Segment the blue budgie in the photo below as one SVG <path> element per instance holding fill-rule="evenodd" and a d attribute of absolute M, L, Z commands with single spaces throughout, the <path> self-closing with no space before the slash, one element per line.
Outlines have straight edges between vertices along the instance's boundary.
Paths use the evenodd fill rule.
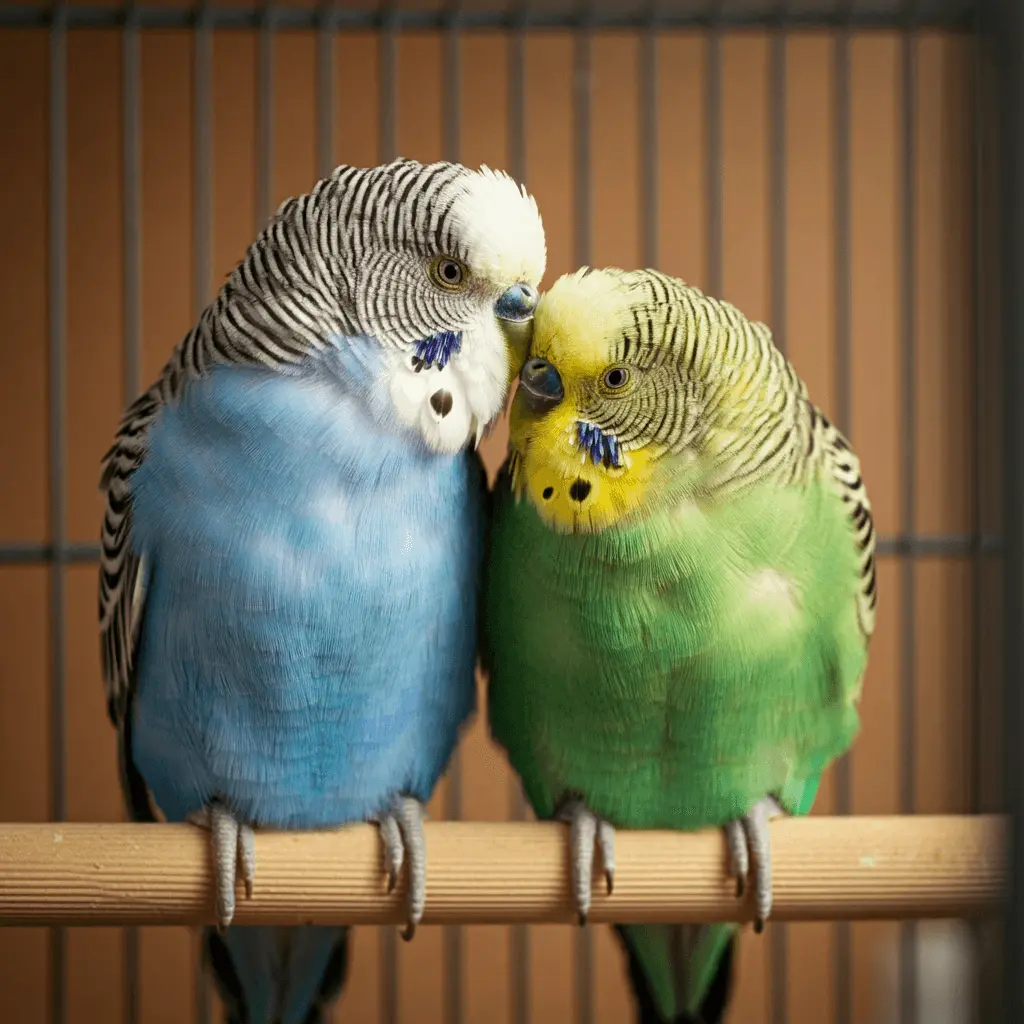
<path fill-rule="evenodd" d="M 422 811 L 475 704 L 476 621 L 487 489 L 473 447 L 499 415 L 518 366 L 546 260 L 544 231 L 534 198 L 502 172 L 401 159 L 377 168 L 339 167 L 307 194 L 284 202 L 152 385 L 127 409 L 105 463 L 99 608 L 109 713 L 118 729 L 122 782 L 135 820 L 191 821 L 211 830 L 219 928 L 204 931 L 205 952 L 234 1024 L 314 1024 L 342 985 L 347 967 L 345 928 L 232 927 L 237 881 L 250 893 L 257 875 L 252 828 L 313 829 L 366 820 L 379 823 L 390 887 L 408 871 L 408 938 L 426 905 Z"/>

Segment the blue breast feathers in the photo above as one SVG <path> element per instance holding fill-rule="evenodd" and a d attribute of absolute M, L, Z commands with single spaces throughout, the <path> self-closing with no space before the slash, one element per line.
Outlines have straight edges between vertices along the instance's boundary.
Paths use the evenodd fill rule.
<path fill-rule="evenodd" d="M 440 456 L 393 423 L 374 343 L 345 339 L 287 375 L 258 368 L 221 367 L 189 385 L 179 403 L 164 410 L 149 432 L 147 457 L 132 480 L 133 545 L 145 557 L 146 601 L 140 638 L 134 740 L 136 762 L 164 815 L 175 821 L 219 795 L 245 820 L 268 827 L 317 829 L 377 814 L 396 790 L 427 800 L 452 751 L 460 725 L 473 710 L 477 588 L 480 573 L 483 511 L 479 468 L 470 455 Z"/>

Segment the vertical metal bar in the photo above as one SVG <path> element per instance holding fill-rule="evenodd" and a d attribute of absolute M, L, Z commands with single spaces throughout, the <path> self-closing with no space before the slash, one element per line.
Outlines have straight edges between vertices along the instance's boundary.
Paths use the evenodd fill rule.
<path fill-rule="evenodd" d="M 508 32 L 508 155 L 510 172 L 516 181 L 525 183 L 527 178 L 526 143 L 525 62 L 526 35 L 524 11 L 518 10 L 519 22 Z M 512 1024 L 529 1024 L 530 1016 L 529 960 L 530 954 L 530 932 L 526 925 L 513 925 L 510 935 L 510 970 L 512 985 Z M 509 801 L 512 820 L 522 821 L 527 819 L 527 804 L 519 779 L 513 776 L 510 781 Z"/>
<path fill-rule="evenodd" d="M 379 158 L 381 162 L 391 162 L 397 155 L 396 80 L 396 62 L 397 36 L 394 0 L 380 0 L 379 8 L 382 18 L 382 26 L 379 37 Z M 387 926 L 380 929 L 381 992 L 381 1024 L 399 1024 L 398 951 L 396 929 Z"/>
<path fill-rule="evenodd" d="M 140 97 L 141 58 L 138 10 L 133 0 L 126 5 L 122 47 L 122 143 L 123 205 L 122 216 L 123 250 L 123 397 L 125 404 L 132 402 L 141 390 L 141 236 L 141 112 Z M 132 927 L 124 929 L 124 1007 L 126 1024 L 135 1024 L 139 1016 L 139 990 L 140 951 L 138 928 Z"/>
<path fill-rule="evenodd" d="M 1004 800 L 1010 818 L 1012 860 L 1002 953 L 1005 1008 L 1001 1024 L 1024 1024 L 1024 751 L 1020 742 L 1024 731 L 1024 409 L 1019 398 L 1024 392 L 1024 292 L 1019 285 L 1024 268 L 1024 55 L 1024 7 L 1016 0 L 989 0 L 983 9 L 987 19 L 985 27 L 996 59 L 997 79 L 999 166 L 1000 298 L 1003 387 L 1004 474 L 1003 653 L 1003 734 Z"/>
<path fill-rule="evenodd" d="M 261 8 L 261 18 L 258 36 L 257 65 L 257 174 L 255 195 L 256 207 L 255 211 L 256 231 L 261 231 L 273 214 L 273 164 L 274 142 L 273 132 L 274 120 L 273 89 L 273 46 L 275 29 L 274 12 L 269 2 L 264 2 Z"/>
<path fill-rule="evenodd" d="M 326 0 L 320 5 L 316 47 L 316 153 L 318 178 L 329 176 L 335 165 L 335 34 L 331 20 L 335 5 L 334 0 Z"/>
<path fill-rule="evenodd" d="M 389 162 L 397 157 L 396 90 L 396 52 L 397 34 L 392 0 L 382 0 L 381 9 L 383 24 L 379 39 L 379 106 L 380 112 L 379 133 L 379 157 L 382 162 Z"/>
<path fill-rule="evenodd" d="M 192 103 L 193 187 L 193 315 L 197 320 L 207 304 L 211 281 L 213 208 L 212 203 L 212 49 L 213 43 L 208 3 L 204 0 L 197 7 L 197 20 L 193 30 Z M 195 1024 L 209 1024 L 212 994 L 210 981 L 200 952 L 194 964 Z"/>
<path fill-rule="evenodd" d="M 642 228 L 642 261 L 646 267 L 656 267 L 658 260 L 658 79 L 657 55 L 658 35 L 657 24 L 658 2 L 654 0 L 649 9 L 647 24 L 639 38 L 640 79 L 639 102 L 641 181 L 640 212 Z"/>
<path fill-rule="evenodd" d="M 722 44 L 718 8 L 716 3 L 708 36 L 708 48 L 706 72 L 706 179 L 708 216 L 707 223 L 707 293 L 717 297 L 722 297 L 723 277 L 723 193 L 722 170 L 723 159 L 722 142 Z"/>
<path fill-rule="evenodd" d="M 50 698 L 51 818 L 57 821 L 65 819 L 65 687 L 66 637 L 64 599 L 64 563 L 66 542 L 65 512 L 67 226 L 67 7 L 59 0 L 54 4 L 49 41 L 48 293 L 49 317 L 48 355 L 49 457 L 49 527 L 54 556 L 50 566 L 50 625 L 51 629 Z M 66 1017 L 66 933 L 62 927 L 50 931 L 50 1024 L 63 1024 Z"/>
<path fill-rule="evenodd" d="M 591 214 L 592 208 L 592 186 L 590 141 L 591 95 L 591 29 L 588 5 L 583 2 L 578 9 L 579 19 L 573 33 L 573 98 L 575 245 L 575 261 L 578 267 L 589 263 L 591 258 L 592 236 Z M 575 932 L 574 954 L 577 1024 L 593 1024 L 594 1014 L 592 985 L 593 965 L 592 931 L 587 927 L 580 927 Z"/>
<path fill-rule="evenodd" d="M 779 9 L 780 24 L 773 30 L 770 43 L 769 92 L 771 136 L 770 149 L 771 235 L 771 326 L 776 346 L 785 354 L 787 339 L 787 256 L 786 155 L 787 133 L 786 109 L 787 97 L 787 39 L 784 27 L 785 3 Z M 787 929 L 785 923 L 775 922 L 771 926 L 769 951 L 770 963 L 770 1024 L 788 1024 L 788 1002 Z"/>
<path fill-rule="evenodd" d="M 213 212 L 212 197 L 212 170 L 213 160 L 212 137 L 212 36 L 207 2 L 199 5 L 193 37 L 193 242 L 193 315 L 198 318 L 208 303 L 211 281 Z"/>
<path fill-rule="evenodd" d="M 973 373 L 972 452 L 974 460 L 971 501 L 971 622 L 970 745 L 970 813 L 981 814 L 987 809 L 983 786 L 983 731 L 987 718 L 988 704 L 982 652 L 983 633 L 985 557 L 982 548 L 983 529 L 987 511 L 984 505 L 986 470 L 991 463 L 986 448 L 983 411 L 987 399 L 986 348 L 990 321 L 985 312 L 990 272 L 986 249 L 988 243 L 984 195 L 985 169 L 988 158 L 987 143 L 988 98 L 985 94 L 982 65 L 984 55 L 982 42 L 976 30 L 972 36 L 971 59 L 972 171 L 971 192 L 972 230 L 971 281 Z M 971 1021 L 975 1024 L 994 1019 L 996 1014 L 991 986 L 986 984 L 991 974 L 984 960 L 984 941 L 992 929 L 988 921 L 969 922 L 975 966 L 975 982 Z"/>
<path fill-rule="evenodd" d="M 900 236 L 902 288 L 900 358 L 901 370 L 901 534 L 913 536 L 916 522 L 915 504 L 916 474 L 915 432 L 916 428 L 915 326 L 916 278 L 915 255 L 916 205 L 915 133 L 916 95 L 916 35 L 909 28 L 901 36 L 901 214 Z M 911 815 L 915 809 L 916 733 L 916 711 L 915 690 L 916 564 L 912 552 L 901 557 L 900 707 L 901 713 L 900 811 Z M 899 963 L 901 1024 L 918 1024 L 916 922 L 907 920 L 900 925 Z"/>
<path fill-rule="evenodd" d="M 458 163 L 461 153 L 461 41 L 459 0 L 449 0 L 446 12 L 446 24 L 443 32 L 442 87 L 442 150 L 444 160 Z M 464 1013 L 462 994 L 462 966 L 463 928 L 455 924 L 444 928 L 444 996 L 445 1018 L 448 1024 L 462 1024 Z M 456 747 L 449 766 L 445 806 L 445 814 L 448 821 L 461 819 L 461 749 Z"/>
<path fill-rule="evenodd" d="M 836 238 L 835 279 L 835 418 L 837 427 L 850 437 L 852 423 L 851 278 L 851 103 L 850 30 L 843 27 L 835 38 L 835 113 L 834 162 L 836 179 L 834 213 Z M 835 1024 L 852 1024 L 851 930 L 849 922 L 837 922 L 835 926 L 836 947 Z M 842 815 L 850 814 L 852 805 L 852 753 L 847 753 L 836 764 L 836 813 Z"/>

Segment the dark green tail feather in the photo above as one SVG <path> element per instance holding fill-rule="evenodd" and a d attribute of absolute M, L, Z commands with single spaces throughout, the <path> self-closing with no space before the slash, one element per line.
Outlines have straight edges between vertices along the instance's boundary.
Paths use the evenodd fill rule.
<path fill-rule="evenodd" d="M 734 951 L 737 929 L 733 924 L 704 930 L 693 926 L 615 926 L 614 930 L 626 952 L 630 983 L 638 1010 L 637 1024 L 721 1024 L 732 993 Z M 698 972 L 704 978 L 699 999 L 690 1009 L 685 1008 L 683 997 L 677 997 L 678 982 L 684 982 L 691 992 L 696 989 L 687 975 L 685 960 L 698 930 L 705 934 L 696 944 L 705 969 Z M 720 942 L 717 955 L 708 956 Z M 713 931 L 715 939 L 707 946 Z"/>

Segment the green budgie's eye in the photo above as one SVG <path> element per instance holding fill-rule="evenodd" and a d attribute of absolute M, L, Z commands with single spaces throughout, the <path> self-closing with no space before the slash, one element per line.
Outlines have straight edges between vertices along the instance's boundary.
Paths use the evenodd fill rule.
<path fill-rule="evenodd" d="M 430 275 L 435 282 L 445 288 L 452 289 L 460 287 L 465 278 L 465 270 L 461 263 L 451 258 L 443 257 L 436 260 L 431 264 Z"/>
<path fill-rule="evenodd" d="M 607 388 L 614 391 L 621 390 L 629 382 L 629 373 L 627 369 L 623 367 L 614 367 L 606 371 L 604 378 L 604 383 Z"/>

